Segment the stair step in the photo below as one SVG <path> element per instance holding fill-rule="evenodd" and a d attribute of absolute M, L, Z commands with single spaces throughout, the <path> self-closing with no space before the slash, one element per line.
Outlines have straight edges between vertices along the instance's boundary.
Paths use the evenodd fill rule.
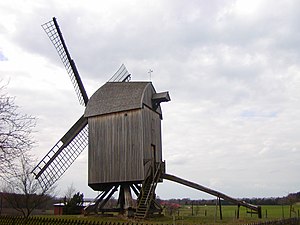
<path fill-rule="evenodd" d="M 140 211 L 142 212 L 137 212 L 136 215 L 145 215 L 146 213 L 146 211 Z"/>
<path fill-rule="evenodd" d="M 141 188 L 140 193 L 138 204 L 135 215 L 136 218 L 141 218 L 141 219 L 145 218 L 148 214 L 149 209 L 152 201 L 154 192 L 160 175 L 159 174 L 155 174 L 158 176 L 155 176 L 155 177 L 151 175 L 148 177 L 146 179 L 143 184 Z"/>

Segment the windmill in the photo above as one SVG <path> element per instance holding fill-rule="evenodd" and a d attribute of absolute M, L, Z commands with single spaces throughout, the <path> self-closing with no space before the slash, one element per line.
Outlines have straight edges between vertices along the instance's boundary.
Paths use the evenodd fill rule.
<path fill-rule="evenodd" d="M 166 173 L 165 168 L 165 163 L 162 159 L 161 126 L 162 114 L 160 103 L 170 101 L 169 92 L 156 92 L 151 82 L 129 82 L 131 76 L 123 64 L 107 83 L 101 86 L 89 99 L 87 95 L 75 64 L 69 53 L 56 19 L 52 20 L 42 25 L 49 38 L 55 47 L 71 79 L 81 105 L 85 106 L 85 112 L 45 156 L 32 171 L 43 189 L 48 189 L 60 178 L 88 145 L 88 185 L 94 190 L 100 193 L 95 199 L 93 203 L 86 207 L 86 213 L 95 212 L 112 212 L 127 213 L 138 218 L 145 218 L 155 213 L 161 213 L 162 209 L 156 201 L 155 192 L 158 183 L 165 179 L 185 185 L 210 194 L 217 197 L 221 208 L 221 198 L 230 201 L 238 205 L 238 209 L 243 206 L 257 212 L 261 218 L 261 208 L 235 199 L 222 193 Z M 106 203 L 118 190 L 118 204 L 114 207 L 106 208 Z M 133 202 L 132 191 L 137 197 L 137 204 Z"/>
<path fill-rule="evenodd" d="M 162 116 L 160 103 L 170 100 L 168 92 L 157 93 L 151 82 L 129 82 L 130 75 L 123 63 L 110 80 L 96 91 L 89 100 L 75 64 L 69 53 L 56 19 L 56 18 L 42 25 L 42 26 L 56 49 L 71 79 L 81 105 L 85 106 L 85 112 L 69 130 L 54 146 L 38 164 L 33 170 L 34 175 L 44 189 L 51 187 L 66 171 L 85 148 L 89 145 L 88 176 L 88 185 L 96 191 L 100 191 L 93 204 L 85 210 L 99 212 L 112 211 L 125 212 L 126 209 L 135 207 L 131 196 L 132 190 L 139 198 L 139 206 L 142 216 L 151 212 L 160 212 L 162 208 L 155 202 L 155 189 L 157 182 L 161 182 L 160 175 L 163 167 L 161 141 L 161 122 Z M 104 207 L 106 203 L 116 191 L 119 191 L 118 206 L 110 209 Z M 143 203 L 140 202 L 143 197 Z"/>

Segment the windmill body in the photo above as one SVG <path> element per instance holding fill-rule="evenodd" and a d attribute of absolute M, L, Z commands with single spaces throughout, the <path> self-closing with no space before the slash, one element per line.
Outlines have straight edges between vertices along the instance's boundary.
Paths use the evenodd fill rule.
<path fill-rule="evenodd" d="M 108 82 L 96 91 L 90 99 L 87 105 L 84 116 L 88 118 L 89 135 L 88 148 L 88 183 L 94 190 L 101 191 L 105 190 L 109 187 L 118 184 L 141 184 L 145 179 L 152 165 L 162 161 L 161 122 L 162 115 L 159 103 L 163 101 L 169 101 L 170 98 L 167 92 L 161 93 L 156 92 L 151 82 Z"/>

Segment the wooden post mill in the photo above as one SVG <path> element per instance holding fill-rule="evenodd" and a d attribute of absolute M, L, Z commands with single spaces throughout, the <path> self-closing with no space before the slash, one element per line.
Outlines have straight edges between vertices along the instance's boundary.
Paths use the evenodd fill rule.
<path fill-rule="evenodd" d="M 238 218 L 240 205 L 250 209 L 252 213 L 256 212 L 261 219 L 261 207 L 257 206 L 232 198 L 222 193 L 166 173 L 165 168 L 165 163 L 162 158 L 161 122 L 162 116 L 161 103 L 170 101 L 169 92 L 156 92 L 151 82 L 131 82 L 129 73 L 123 64 L 110 80 L 98 89 L 89 99 L 74 62 L 70 55 L 55 17 L 54 19 L 42 25 L 49 38 L 55 47 L 71 79 L 80 102 L 85 108 L 85 112 L 51 149 L 32 171 L 42 188 L 46 190 L 52 186 L 65 172 L 88 145 L 88 185 L 99 194 L 91 204 L 85 208 L 86 214 L 95 213 L 118 212 L 139 219 L 162 213 L 162 208 L 156 200 L 155 191 L 158 183 L 166 179 L 216 196 L 220 211 L 220 216 L 222 220 L 221 199 L 229 201 L 238 206 L 237 216 Z M 118 203 L 114 206 L 109 208 L 107 203 L 116 192 L 118 192 Z M 133 193 L 137 198 L 133 198 Z"/>

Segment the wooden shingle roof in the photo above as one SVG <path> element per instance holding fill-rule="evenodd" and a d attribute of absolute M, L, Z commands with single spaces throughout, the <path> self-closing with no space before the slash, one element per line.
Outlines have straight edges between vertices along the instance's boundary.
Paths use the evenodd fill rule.
<path fill-rule="evenodd" d="M 141 108 L 145 105 L 152 109 L 152 95 L 156 93 L 154 88 L 151 82 L 107 82 L 94 93 L 91 97 L 86 107 L 84 116 L 89 117 L 111 113 L 124 111 Z M 160 106 L 156 111 L 161 114 Z"/>

